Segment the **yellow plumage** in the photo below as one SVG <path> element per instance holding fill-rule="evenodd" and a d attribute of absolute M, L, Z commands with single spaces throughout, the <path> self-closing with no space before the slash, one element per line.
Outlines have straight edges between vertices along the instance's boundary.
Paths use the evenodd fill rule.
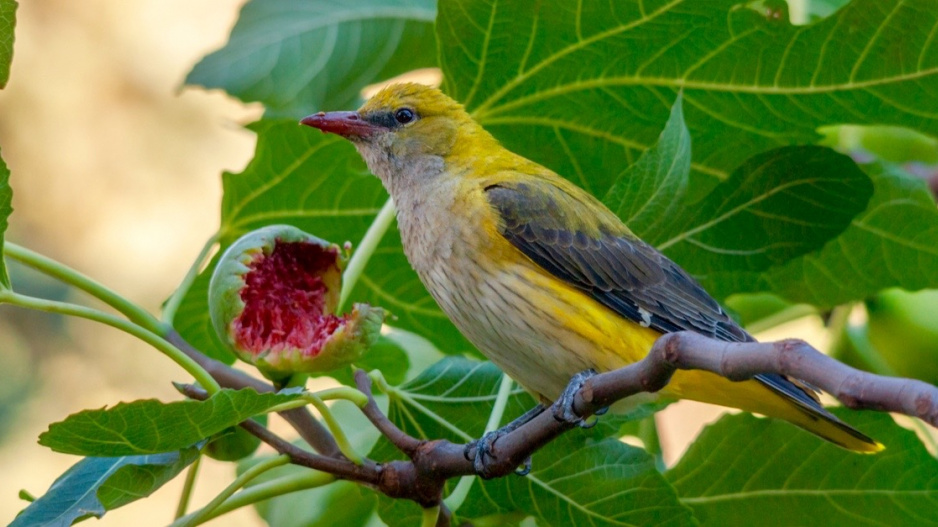
<path fill-rule="evenodd" d="M 672 262 L 633 235 L 615 215 L 591 195 L 542 166 L 506 150 L 455 102 L 437 90 L 414 84 L 402 84 L 385 88 L 356 112 L 317 114 L 302 122 L 350 139 L 395 200 L 405 253 L 424 284 L 453 322 L 484 354 L 529 391 L 547 403 L 557 398 L 573 374 L 589 368 L 607 372 L 642 359 L 663 331 L 691 330 L 728 341 L 752 340 L 693 279 Z M 883 447 L 829 414 L 804 389 L 780 376 L 760 376 L 756 380 L 733 382 L 707 372 L 679 371 L 660 395 L 718 404 L 785 419 L 843 447 L 862 452 L 876 452 Z"/>

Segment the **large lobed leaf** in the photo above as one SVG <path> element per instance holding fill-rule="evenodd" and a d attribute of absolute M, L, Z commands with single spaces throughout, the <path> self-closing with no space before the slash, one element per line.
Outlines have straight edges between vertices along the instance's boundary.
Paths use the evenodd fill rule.
<path fill-rule="evenodd" d="M 9 289 L 11 286 L 3 255 L 3 249 L 5 233 L 8 226 L 8 218 L 12 211 L 12 189 L 9 183 L 10 171 L 1 156 L 0 159 L 0 289 L 4 288 Z"/>
<path fill-rule="evenodd" d="M 719 184 L 704 198 L 692 206 L 685 201 L 686 211 L 669 226 L 645 233 L 645 238 L 697 276 L 705 276 L 716 271 L 760 271 L 786 262 L 820 248 L 847 228 L 856 215 L 866 208 L 873 191 L 871 180 L 850 158 L 824 147 L 808 146 L 791 146 L 772 150 L 755 156 L 734 171 L 730 178 Z"/>
<path fill-rule="evenodd" d="M 297 390 L 260 394 L 252 389 L 233 390 L 224 389 L 203 401 L 189 400 L 166 403 L 151 399 L 119 404 L 110 409 L 86 410 L 69 416 L 63 421 L 51 424 L 48 430 L 40 435 L 39 443 L 58 452 L 89 456 L 127 456 L 162 453 L 180 450 L 221 432 L 253 416 L 269 411 L 276 406 L 296 400 L 303 395 Z"/>
<path fill-rule="evenodd" d="M 18 5 L 16 0 L 0 0 L 0 88 L 4 88 L 9 78 L 9 74 L 13 53 L 14 38 L 15 34 L 14 31 L 16 19 L 16 12 Z"/>
<path fill-rule="evenodd" d="M 750 156 L 778 146 L 816 141 L 818 125 L 846 123 L 899 125 L 938 135 L 938 58 L 938 13 L 931 0 L 856 0 L 828 18 L 808 26 L 791 26 L 785 13 L 767 14 L 740 6 L 738 0 L 662 0 L 619 2 L 515 2 L 455 0 L 440 5 L 437 28 L 447 91 L 466 104 L 475 117 L 514 150 L 544 163 L 602 196 L 622 165 L 629 164 L 656 139 L 678 90 L 683 90 L 686 119 L 695 143 L 694 170 L 723 179 Z M 544 143 L 558 144 L 560 148 L 544 149 Z"/>
<path fill-rule="evenodd" d="M 928 453 L 913 432 L 897 426 L 888 415 L 871 412 L 864 413 L 835 409 L 835 413 L 885 444 L 888 449 L 876 455 L 856 454 L 824 442 L 781 421 L 757 418 L 747 414 L 727 416 L 705 429 L 676 466 L 666 474 L 677 489 L 682 501 L 692 507 L 701 524 L 717 526 L 750 524 L 755 517 L 763 526 L 814 525 L 901 525 L 938 526 L 938 461 Z"/>
<path fill-rule="evenodd" d="M 869 296 L 887 287 L 902 287 L 911 290 L 938 286 L 938 209 L 925 183 L 891 166 L 873 165 L 865 167 L 874 184 L 874 193 L 866 210 L 854 218 L 845 232 L 819 250 L 760 273 L 713 274 L 703 281 L 713 294 L 719 297 L 738 292 L 772 291 L 790 301 L 808 303 L 824 308 Z"/>
<path fill-rule="evenodd" d="M 386 79 L 417 68 L 435 66 L 436 54 L 433 22 L 436 12 L 435 0 L 347 0 L 340 3 L 324 0 L 297 2 L 293 0 L 252 0 L 245 5 L 225 47 L 203 58 L 188 75 L 186 82 L 212 88 L 221 88 L 244 101 L 259 101 L 265 104 L 269 115 L 296 118 L 319 109 L 350 109 L 358 105 L 360 88 L 379 79 Z"/>
<path fill-rule="evenodd" d="M 100 518 L 108 511 L 148 496 L 175 476 L 198 457 L 198 448 L 192 447 L 180 451 L 160 454 L 117 457 L 88 457 L 78 462 L 56 480 L 45 494 L 32 503 L 11 523 L 9 527 L 57 527 L 68 526 L 90 516 Z"/>
<path fill-rule="evenodd" d="M 644 152 L 614 183 L 603 199 L 604 203 L 636 233 L 645 236 L 646 241 L 653 241 L 648 237 L 686 211 L 684 200 L 687 190 L 691 159 L 691 138 L 684 119 L 682 98 L 679 94 L 673 105 L 667 122 L 656 143 Z"/>
<path fill-rule="evenodd" d="M 635 222 L 634 230 L 695 274 L 717 299 L 736 292 L 771 291 L 790 300 L 826 306 L 865 297 L 891 285 L 916 288 L 938 285 L 934 270 L 937 222 L 931 202 L 918 186 L 899 177 L 873 173 L 875 194 L 871 199 L 869 183 L 848 160 L 818 149 L 768 150 L 817 139 L 817 126 L 841 123 L 886 123 L 938 134 L 938 90 L 938 11 L 927 0 L 891 1 L 856 0 L 827 19 L 809 26 L 790 26 L 785 12 L 748 10 L 733 0 L 634 2 L 557 2 L 515 3 L 458 0 L 442 3 L 437 26 L 447 90 L 466 104 L 475 117 L 513 150 L 542 162 L 599 196 L 626 219 Z M 685 152 L 680 132 L 668 132 L 626 172 L 641 151 L 652 145 L 678 93 L 682 94 L 684 117 L 694 141 L 692 170 L 728 181 L 708 195 L 715 183 L 692 177 L 685 193 L 680 173 Z M 728 217 L 724 209 L 743 199 L 756 200 Z M 657 191 L 674 185 L 673 202 Z M 766 160 L 774 160 L 769 174 L 757 170 Z"/>
<path fill-rule="evenodd" d="M 477 481 L 458 514 L 462 519 L 498 514 L 512 517 L 532 515 L 543 525 L 689 525 L 694 523 L 688 509 L 678 502 L 673 490 L 656 470 L 653 458 L 641 450 L 604 437 L 617 431 L 627 417 L 600 419 L 600 425 L 589 431 L 573 431 L 552 442 L 533 457 L 533 472 L 524 478 L 509 477 L 488 481 Z M 388 415 L 403 430 L 416 437 L 441 438 L 464 442 L 481 436 L 495 400 L 502 373 L 493 365 L 457 358 L 447 358 L 428 369 L 419 376 L 391 393 Z M 379 513 L 389 525 L 411 525 L 421 512 L 415 505 L 379 497 Z M 506 420 L 518 415 L 535 404 L 531 397 L 516 389 L 509 398 Z M 383 440 L 371 455 L 381 461 L 399 455 Z"/>
<path fill-rule="evenodd" d="M 754 156 L 734 171 L 729 179 L 719 184 L 702 199 L 692 203 L 686 193 L 691 157 L 690 137 L 682 117 L 682 99 L 678 96 L 661 137 L 615 182 L 603 201 L 625 221 L 636 234 L 666 253 L 700 278 L 718 272 L 722 278 L 734 272 L 764 270 L 820 248 L 848 227 L 852 219 L 866 207 L 874 189 L 869 177 L 848 157 L 826 148 L 811 146 L 783 147 Z"/>
<path fill-rule="evenodd" d="M 596 441 L 585 441 L 573 432 L 561 436 L 535 455 L 532 472 L 524 478 L 510 476 L 486 481 L 479 481 L 459 513 L 468 517 L 482 517 L 493 513 L 504 514 L 519 511 L 532 515 L 545 525 L 562 526 L 641 526 L 645 525 L 670 526 L 697 525 L 689 509 L 676 499 L 674 491 L 657 470 L 654 458 L 643 450 L 623 443 L 614 437 Z"/>

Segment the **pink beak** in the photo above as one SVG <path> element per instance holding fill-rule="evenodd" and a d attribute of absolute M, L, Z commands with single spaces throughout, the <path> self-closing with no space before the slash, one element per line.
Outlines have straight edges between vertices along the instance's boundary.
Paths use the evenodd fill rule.
<path fill-rule="evenodd" d="M 366 137 L 381 129 L 381 127 L 362 119 L 358 113 L 353 111 L 342 111 L 340 112 L 320 112 L 306 117 L 301 120 L 300 124 L 320 129 L 323 133 L 332 133 L 346 137 Z"/>

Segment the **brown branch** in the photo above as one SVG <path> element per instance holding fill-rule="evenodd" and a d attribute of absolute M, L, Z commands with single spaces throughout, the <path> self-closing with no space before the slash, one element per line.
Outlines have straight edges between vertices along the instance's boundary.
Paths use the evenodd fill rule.
<path fill-rule="evenodd" d="M 354 377 L 358 389 L 367 396 L 368 402 L 361 410 L 362 412 L 382 435 L 388 439 L 395 447 L 410 458 L 413 459 L 421 445 L 424 441 L 418 440 L 408 435 L 391 422 L 380 410 L 372 394 L 371 387 L 371 379 L 364 370 L 356 370 Z"/>
<path fill-rule="evenodd" d="M 831 394 L 847 407 L 858 409 L 871 409 L 899 413 L 919 418 L 938 428 L 938 388 L 918 380 L 884 376 L 857 370 L 819 352 L 804 341 L 792 339 L 769 343 L 747 343 L 729 344 L 713 340 L 694 333 L 674 333 L 662 336 L 655 347 L 665 351 L 663 359 L 682 369 L 701 369 L 713 372 L 733 380 L 744 380 L 761 373 L 777 373 L 805 381 Z"/>
<path fill-rule="evenodd" d="M 867 408 L 902 413 L 920 418 L 938 427 L 938 389 L 922 381 L 887 377 L 859 371 L 826 356 L 799 339 L 770 343 L 726 343 L 687 331 L 663 335 L 644 359 L 624 368 L 591 377 L 583 383 L 573 400 L 573 409 L 578 415 L 586 417 L 622 398 L 642 392 L 655 392 L 666 386 L 676 369 L 698 369 L 712 372 L 736 381 L 748 379 L 758 374 L 773 373 L 798 378 L 827 391 L 851 408 Z M 242 423 L 243 427 L 282 453 L 289 455 L 294 463 L 330 473 L 342 478 L 366 484 L 391 497 L 413 500 L 425 508 L 441 504 L 443 484 L 450 478 L 474 474 L 472 454 L 466 455 L 466 446 L 443 440 L 424 440 L 408 436 L 381 413 L 372 396 L 370 378 L 360 370 L 355 376 L 357 385 L 370 401 L 362 410 L 374 426 L 411 460 L 382 463 L 366 460 L 360 467 L 346 460 L 314 454 L 294 446 L 253 421 Z M 496 440 L 482 477 L 498 477 L 510 474 L 529 456 L 574 425 L 556 419 L 549 409 Z M 439 525 L 448 525 L 450 516 L 446 513 L 440 515 Z"/>

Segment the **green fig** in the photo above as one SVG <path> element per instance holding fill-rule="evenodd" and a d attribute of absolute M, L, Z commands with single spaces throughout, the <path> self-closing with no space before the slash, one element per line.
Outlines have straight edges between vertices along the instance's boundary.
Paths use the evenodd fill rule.
<path fill-rule="evenodd" d="M 209 287 L 209 304 L 212 323 L 220 338 L 244 361 L 255 365 L 270 379 L 281 380 L 295 373 L 309 373 L 330 371 L 354 362 L 377 341 L 386 312 L 382 309 L 365 304 L 355 304 L 349 314 L 335 314 L 339 298 L 344 260 L 340 247 L 288 225 L 274 225 L 255 230 L 241 237 L 224 252 L 214 272 Z"/>

